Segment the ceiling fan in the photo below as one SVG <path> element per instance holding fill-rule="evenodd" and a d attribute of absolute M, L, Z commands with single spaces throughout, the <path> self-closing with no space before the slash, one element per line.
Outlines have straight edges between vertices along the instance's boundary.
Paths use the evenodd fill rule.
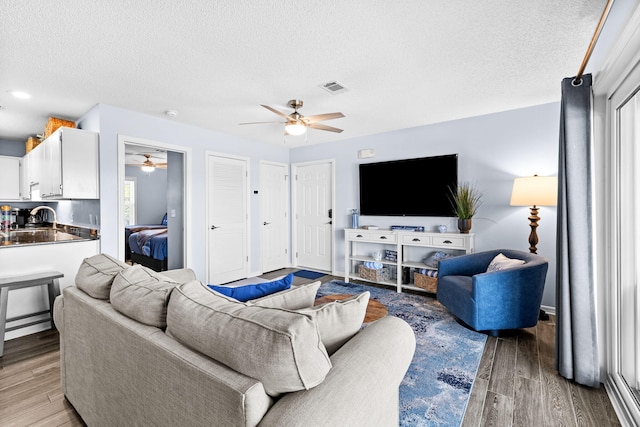
<path fill-rule="evenodd" d="M 310 116 L 303 116 L 297 110 L 303 106 L 303 100 L 290 100 L 287 105 L 295 110 L 294 112 L 288 115 L 270 106 L 261 104 L 261 106 L 278 115 L 286 120 L 285 122 L 259 122 L 241 123 L 239 125 L 273 123 L 285 123 L 285 135 L 301 135 L 305 133 L 308 128 L 333 132 L 339 133 L 344 130 L 329 126 L 320 123 L 318 122 L 345 117 L 343 113 L 339 112 L 322 114 Z"/>
<path fill-rule="evenodd" d="M 127 165 L 136 166 L 140 166 L 142 171 L 147 172 L 151 172 L 155 170 L 155 168 L 161 168 L 166 169 L 167 166 L 167 162 L 162 163 L 158 163 L 151 161 L 151 157 L 154 157 L 150 154 L 134 154 L 139 156 L 143 156 L 145 159 L 143 162 L 134 160 L 134 163 Z"/>

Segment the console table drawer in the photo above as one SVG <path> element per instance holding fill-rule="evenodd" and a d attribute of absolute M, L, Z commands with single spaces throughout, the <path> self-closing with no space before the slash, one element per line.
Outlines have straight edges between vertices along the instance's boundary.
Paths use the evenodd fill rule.
<path fill-rule="evenodd" d="M 465 239 L 462 237 L 454 237 L 444 236 L 442 237 L 433 237 L 432 244 L 436 246 L 458 248 L 465 249 Z"/>
<path fill-rule="evenodd" d="M 402 235 L 402 242 L 403 244 L 419 246 L 422 245 L 432 245 L 432 239 L 430 236 L 415 234 L 417 235 Z"/>
<path fill-rule="evenodd" d="M 397 235 L 391 231 L 378 231 L 374 232 L 366 231 L 367 232 L 359 231 L 349 231 L 347 238 L 350 241 L 359 241 L 381 243 L 388 243 L 395 244 L 397 241 Z"/>

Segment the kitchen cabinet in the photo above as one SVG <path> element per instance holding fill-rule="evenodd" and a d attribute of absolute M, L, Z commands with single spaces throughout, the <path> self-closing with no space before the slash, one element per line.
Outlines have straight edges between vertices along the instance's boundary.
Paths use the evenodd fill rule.
<path fill-rule="evenodd" d="M 27 174 L 29 178 L 32 200 L 73 199 L 99 199 L 99 180 L 98 137 L 97 133 L 73 128 L 61 127 L 24 157 L 27 168 Z"/>
<path fill-rule="evenodd" d="M 31 152 L 23 156 L 22 159 L 20 173 L 20 196 L 21 200 L 31 200 L 31 178 L 30 173 L 32 173 L 32 170 L 29 165 L 32 156 L 30 156 Z"/>
<path fill-rule="evenodd" d="M 20 200 L 20 168 L 21 158 L 17 157 L 0 156 L 0 201 L 5 201 Z"/>

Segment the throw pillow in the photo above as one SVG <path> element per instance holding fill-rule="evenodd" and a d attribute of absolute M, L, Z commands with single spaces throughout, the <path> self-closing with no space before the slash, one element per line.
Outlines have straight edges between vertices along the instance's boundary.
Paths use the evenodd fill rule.
<path fill-rule="evenodd" d="M 110 295 L 110 289 L 115 276 L 121 271 L 129 267 L 128 265 L 106 254 L 99 254 L 94 256 L 84 259 L 76 275 L 75 280 L 77 287 L 92 297 L 97 299 L 108 300 Z"/>
<path fill-rule="evenodd" d="M 217 292 L 235 299 L 242 302 L 262 297 L 266 295 L 270 294 L 290 288 L 293 281 L 293 274 L 289 274 L 283 278 L 275 281 L 249 285 L 235 287 L 227 286 L 208 285 L 209 288 Z"/>
<path fill-rule="evenodd" d="M 332 302 L 296 311 L 311 315 L 316 322 L 320 333 L 321 339 L 329 355 L 331 355 L 356 334 L 362 326 L 371 294 L 367 291 L 344 300 Z"/>
<path fill-rule="evenodd" d="M 167 306 L 171 292 L 179 283 L 166 276 L 140 265 L 135 265 L 120 272 L 115 278 L 111 287 L 110 300 L 114 309 L 128 317 L 147 325 L 162 328 L 166 328 L 166 318 Z"/>
<path fill-rule="evenodd" d="M 510 268 L 516 267 L 525 263 L 525 260 L 513 259 L 507 257 L 500 252 L 496 257 L 495 256 L 487 268 L 487 272 L 498 271 Z"/>
<path fill-rule="evenodd" d="M 331 368 L 331 362 L 325 348 L 322 344 L 316 324 L 309 315 L 286 310 L 254 306 L 231 300 L 212 291 L 197 280 L 181 285 L 172 292 L 167 311 L 167 333 L 183 344 L 204 354 L 238 372 L 261 381 L 266 392 L 272 396 L 314 387 L 322 382 Z"/>
<path fill-rule="evenodd" d="M 321 284 L 322 283 L 319 281 L 314 282 L 292 287 L 286 290 L 278 292 L 256 299 L 248 301 L 249 304 L 264 307 L 281 308 L 290 310 L 294 310 L 312 307 L 316 297 L 317 292 Z"/>

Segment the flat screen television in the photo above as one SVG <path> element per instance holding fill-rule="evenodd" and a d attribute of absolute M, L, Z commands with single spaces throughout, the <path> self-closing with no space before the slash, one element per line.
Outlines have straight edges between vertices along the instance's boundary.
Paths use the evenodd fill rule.
<path fill-rule="evenodd" d="M 359 165 L 360 214 L 374 216 L 423 216 L 454 217 L 454 212 L 450 200 L 450 188 L 455 188 L 457 184 L 458 169 L 457 154 L 372 163 L 364 163 Z"/>

